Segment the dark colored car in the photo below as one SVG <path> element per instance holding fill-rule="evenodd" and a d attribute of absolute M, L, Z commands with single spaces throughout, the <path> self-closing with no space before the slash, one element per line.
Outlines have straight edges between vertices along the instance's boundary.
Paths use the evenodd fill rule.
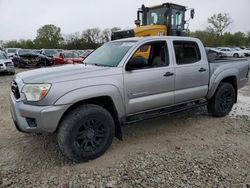
<path fill-rule="evenodd" d="M 55 49 L 41 49 L 40 52 L 41 58 L 40 62 L 41 60 L 41 64 L 45 65 L 43 66 L 48 66 L 53 65 L 53 57 L 58 55 L 60 53 Z"/>
<path fill-rule="evenodd" d="M 66 51 L 58 54 L 60 55 L 58 56 L 53 57 L 53 63 L 56 64 L 66 64 L 81 63 L 83 62 L 84 58 L 80 57 L 79 54 L 72 51 Z"/>
<path fill-rule="evenodd" d="M 55 49 L 41 49 L 40 54 L 41 54 L 45 56 L 53 58 L 54 56 L 58 55 L 58 51 Z"/>
<path fill-rule="evenodd" d="M 20 67 L 37 67 L 41 66 L 40 61 L 40 55 L 33 53 L 33 51 L 31 50 L 25 49 L 21 49 L 17 51 L 13 56 L 12 62 L 13 61 L 15 66 Z"/>

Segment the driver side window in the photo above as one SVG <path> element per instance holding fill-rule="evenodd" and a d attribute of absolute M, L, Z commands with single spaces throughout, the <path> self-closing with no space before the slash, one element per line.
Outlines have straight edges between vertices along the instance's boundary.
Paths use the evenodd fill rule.
<path fill-rule="evenodd" d="M 166 43 L 166 41 L 156 41 L 158 42 L 154 42 L 143 44 L 145 45 L 140 46 L 131 58 L 126 66 L 126 69 L 129 70 L 134 70 L 150 68 L 154 68 L 158 67 L 167 66 L 169 65 L 169 60 L 168 51 Z"/>

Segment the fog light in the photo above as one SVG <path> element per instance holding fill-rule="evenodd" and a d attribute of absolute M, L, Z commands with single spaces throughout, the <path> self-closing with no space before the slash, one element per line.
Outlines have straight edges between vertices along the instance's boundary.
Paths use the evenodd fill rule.
<path fill-rule="evenodd" d="M 29 127 L 33 127 L 31 128 L 37 127 L 36 119 L 32 118 L 26 118 L 27 124 L 28 122 Z"/>

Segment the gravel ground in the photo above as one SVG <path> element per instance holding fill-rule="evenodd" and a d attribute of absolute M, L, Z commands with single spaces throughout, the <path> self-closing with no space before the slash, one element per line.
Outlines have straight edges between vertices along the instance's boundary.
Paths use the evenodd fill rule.
<path fill-rule="evenodd" d="M 201 108 L 188 112 L 176 114 L 172 116 L 155 119 L 123 127 L 124 139 L 122 142 L 115 139 L 111 147 L 104 155 L 97 159 L 86 163 L 77 164 L 70 161 L 61 155 L 57 145 L 55 135 L 51 134 L 38 135 L 19 133 L 15 128 L 10 115 L 8 98 L 9 88 L 9 83 L 13 77 L 6 75 L 0 77 L 0 187 L 61 187 L 65 188 L 72 187 L 186 187 L 235 187 L 250 188 L 250 81 L 245 88 L 240 90 L 239 102 L 234 107 L 229 116 L 222 118 L 214 118 L 208 115 L 205 108 Z"/>

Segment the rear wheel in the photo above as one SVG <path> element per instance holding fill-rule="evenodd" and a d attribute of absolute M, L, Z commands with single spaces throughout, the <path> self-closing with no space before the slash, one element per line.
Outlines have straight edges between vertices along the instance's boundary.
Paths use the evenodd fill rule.
<path fill-rule="evenodd" d="M 112 117 L 109 112 L 105 109 L 99 106 L 90 104 L 86 104 L 78 107 L 70 112 L 62 121 L 60 127 L 58 131 L 58 143 L 62 153 L 70 159 L 74 161 L 79 162 L 91 160 L 96 158 L 100 156 L 108 149 L 112 142 L 114 135 L 114 122 Z"/>
<path fill-rule="evenodd" d="M 226 83 L 222 82 L 218 87 L 216 92 L 210 101 L 207 107 L 208 108 L 208 112 L 212 114 L 213 116 L 220 117 L 226 116 L 231 110 L 233 106 L 236 94 L 234 88 L 231 83 Z"/>

